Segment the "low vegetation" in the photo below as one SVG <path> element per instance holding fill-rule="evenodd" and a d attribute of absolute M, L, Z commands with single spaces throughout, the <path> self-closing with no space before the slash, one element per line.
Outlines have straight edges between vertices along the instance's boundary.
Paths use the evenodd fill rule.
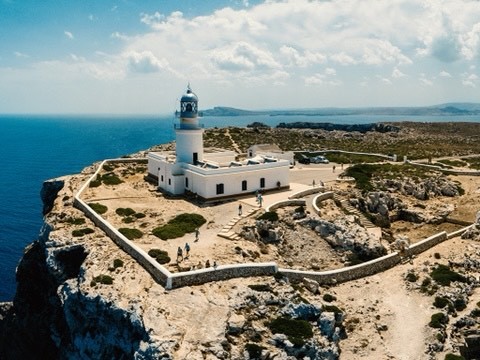
<path fill-rule="evenodd" d="M 452 270 L 447 266 L 442 264 L 438 264 L 436 268 L 434 268 L 430 275 L 433 280 L 438 284 L 444 286 L 449 286 L 451 282 L 456 282 L 454 281 L 462 282 L 466 282 L 466 278 L 460 274 Z"/>
<path fill-rule="evenodd" d="M 258 217 L 256 218 L 259 220 L 275 221 L 278 221 L 279 219 L 279 218 L 278 214 L 274 211 L 270 211 L 264 213 Z"/>
<path fill-rule="evenodd" d="M 89 203 L 88 206 L 94 211 L 98 214 L 100 214 L 100 215 L 105 213 L 108 211 L 108 207 L 104 205 L 97 203 Z"/>
<path fill-rule="evenodd" d="M 80 229 L 76 229 L 72 231 L 72 236 L 76 237 L 80 237 L 89 234 L 94 233 L 94 230 L 90 228 L 84 228 Z"/>
<path fill-rule="evenodd" d="M 138 239 L 142 237 L 143 236 L 143 232 L 137 229 L 131 228 L 119 228 L 118 231 L 128 239 L 131 240 Z"/>
<path fill-rule="evenodd" d="M 194 232 L 198 228 L 206 222 L 206 220 L 203 216 L 199 214 L 189 213 L 185 213 L 177 216 L 166 224 L 156 228 L 152 230 L 153 235 L 158 237 L 163 240 L 171 239 L 181 237 L 188 233 Z"/>
<path fill-rule="evenodd" d="M 272 287 L 268 284 L 252 284 L 247 286 L 254 291 L 263 292 L 268 292 L 273 293 L 273 291 Z"/>
<path fill-rule="evenodd" d="M 391 164 L 358 164 L 350 167 L 344 172 L 347 176 L 355 178 L 357 188 L 366 191 L 373 191 L 375 188 L 371 181 L 375 177 L 381 177 L 385 179 L 399 179 L 407 177 L 418 178 L 422 179 L 431 176 L 431 170 L 408 164 L 397 165 Z"/>
<path fill-rule="evenodd" d="M 283 334 L 287 336 L 290 342 L 296 346 L 302 346 L 305 344 L 305 340 L 313 337 L 313 332 L 312 325 L 308 321 L 302 320 L 297 320 L 284 317 L 279 317 L 267 324 L 269 328 L 273 334 L 279 333 Z"/>
<path fill-rule="evenodd" d="M 102 274 L 95 277 L 94 278 L 91 282 L 90 284 L 92 287 L 97 285 L 97 283 L 102 284 L 109 285 L 113 284 L 113 278 L 110 276 L 108 275 Z"/>
<path fill-rule="evenodd" d="M 448 316 L 443 313 L 439 312 L 441 313 L 436 313 L 431 316 L 431 321 L 429 322 L 429 326 L 433 328 L 443 328 L 446 323 L 447 325 L 448 321 Z"/>
<path fill-rule="evenodd" d="M 158 263 L 163 264 L 169 263 L 171 260 L 171 259 L 166 251 L 154 248 L 148 251 L 148 255 L 152 257 L 153 258 L 155 258 Z"/>
<path fill-rule="evenodd" d="M 90 182 L 89 186 L 92 187 L 97 187 L 101 185 L 102 183 L 106 185 L 117 185 L 123 183 L 123 179 L 122 181 L 116 174 L 112 172 L 108 172 L 108 173 L 102 175 L 98 175 L 95 179 Z"/>
<path fill-rule="evenodd" d="M 71 225 L 80 225 L 85 224 L 85 218 L 80 218 L 68 217 L 64 219 L 64 223 L 65 222 Z"/>
<path fill-rule="evenodd" d="M 245 346 L 245 352 L 246 350 L 249 356 L 249 359 L 260 359 L 261 357 L 262 351 L 266 348 L 264 347 L 254 343 L 247 343 Z"/>

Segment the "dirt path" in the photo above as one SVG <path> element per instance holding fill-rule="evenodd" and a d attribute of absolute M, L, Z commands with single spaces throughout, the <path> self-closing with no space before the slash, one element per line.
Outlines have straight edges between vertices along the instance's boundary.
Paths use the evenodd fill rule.
<path fill-rule="evenodd" d="M 236 153 L 237 152 L 239 154 L 243 153 L 242 152 L 238 145 L 233 139 L 228 128 L 227 128 L 225 132 L 225 136 L 229 138 Z"/>
<path fill-rule="evenodd" d="M 339 299 L 347 300 L 340 304 L 348 313 L 347 322 L 356 318 L 360 321 L 353 331 L 349 332 L 349 337 L 342 341 L 342 360 L 353 360 L 363 357 L 371 359 L 386 359 L 407 360 L 424 359 L 425 340 L 427 335 L 425 330 L 431 314 L 430 306 L 432 302 L 429 298 L 407 290 L 403 276 L 412 265 L 408 264 L 402 264 L 381 274 L 339 285 L 333 289 Z"/>

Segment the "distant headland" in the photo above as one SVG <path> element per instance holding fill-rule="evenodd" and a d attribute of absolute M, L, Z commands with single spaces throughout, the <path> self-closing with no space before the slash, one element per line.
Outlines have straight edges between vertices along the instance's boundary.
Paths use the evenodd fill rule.
<path fill-rule="evenodd" d="M 281 116 L 311 116 L 356 115 L 387 115 L 410 116 L 459 116 L 457 115 L 469 116 L 480 115 L 480 103 L 445 103 L 433 106 L 411 107 L 377 107 L 355 108 L 328 108 L 306 109 L 291 109 L 269 110 L 247 110 L 230 107 L 218 106 L 211 109 L 204 110 L 201 112 L 203 116 L 249 116 L 258 115 Z"/>

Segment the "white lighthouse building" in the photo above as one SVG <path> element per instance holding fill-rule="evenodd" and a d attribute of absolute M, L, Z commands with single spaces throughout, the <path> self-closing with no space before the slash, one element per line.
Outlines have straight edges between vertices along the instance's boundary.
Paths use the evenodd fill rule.
<path fill-rule="evenodd" d="M 149 177 L 158 183 L 158 189 L 174 195 L 181 195 L 187 191 L 205 200 L 243 195 L 255 192 L 289 187 L 289 161 L 268 155 L 259 155 L 240 161 L 235 160 L 238 154 L 233 151 L 218 149 L 204 149 L 203 142 L 203 130 L 198 121 L 198 98 L 189 86 L 180 101 L 179 123 L 175 124 L 176 142 L 176 148 L 175 153 L 161 152 L 149 152 L 148 157 L 148 169 Z"/>

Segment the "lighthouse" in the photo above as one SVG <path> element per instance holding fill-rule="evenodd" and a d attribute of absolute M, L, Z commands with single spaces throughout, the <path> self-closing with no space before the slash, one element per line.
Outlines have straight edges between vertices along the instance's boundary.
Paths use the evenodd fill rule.
<path fill-rule="evenodd" d="M 195 164 L 199 161 L 203 160 L 203 130 L 198 121 L 198 98 L 188 85 L 185 94 L 181 97 L 180 104 L 180 113 L 177 112 L 179 119 L 179 124 L 176 124 L 175 128 L 176 136 L 176 163 L 182 163 Z"/>

